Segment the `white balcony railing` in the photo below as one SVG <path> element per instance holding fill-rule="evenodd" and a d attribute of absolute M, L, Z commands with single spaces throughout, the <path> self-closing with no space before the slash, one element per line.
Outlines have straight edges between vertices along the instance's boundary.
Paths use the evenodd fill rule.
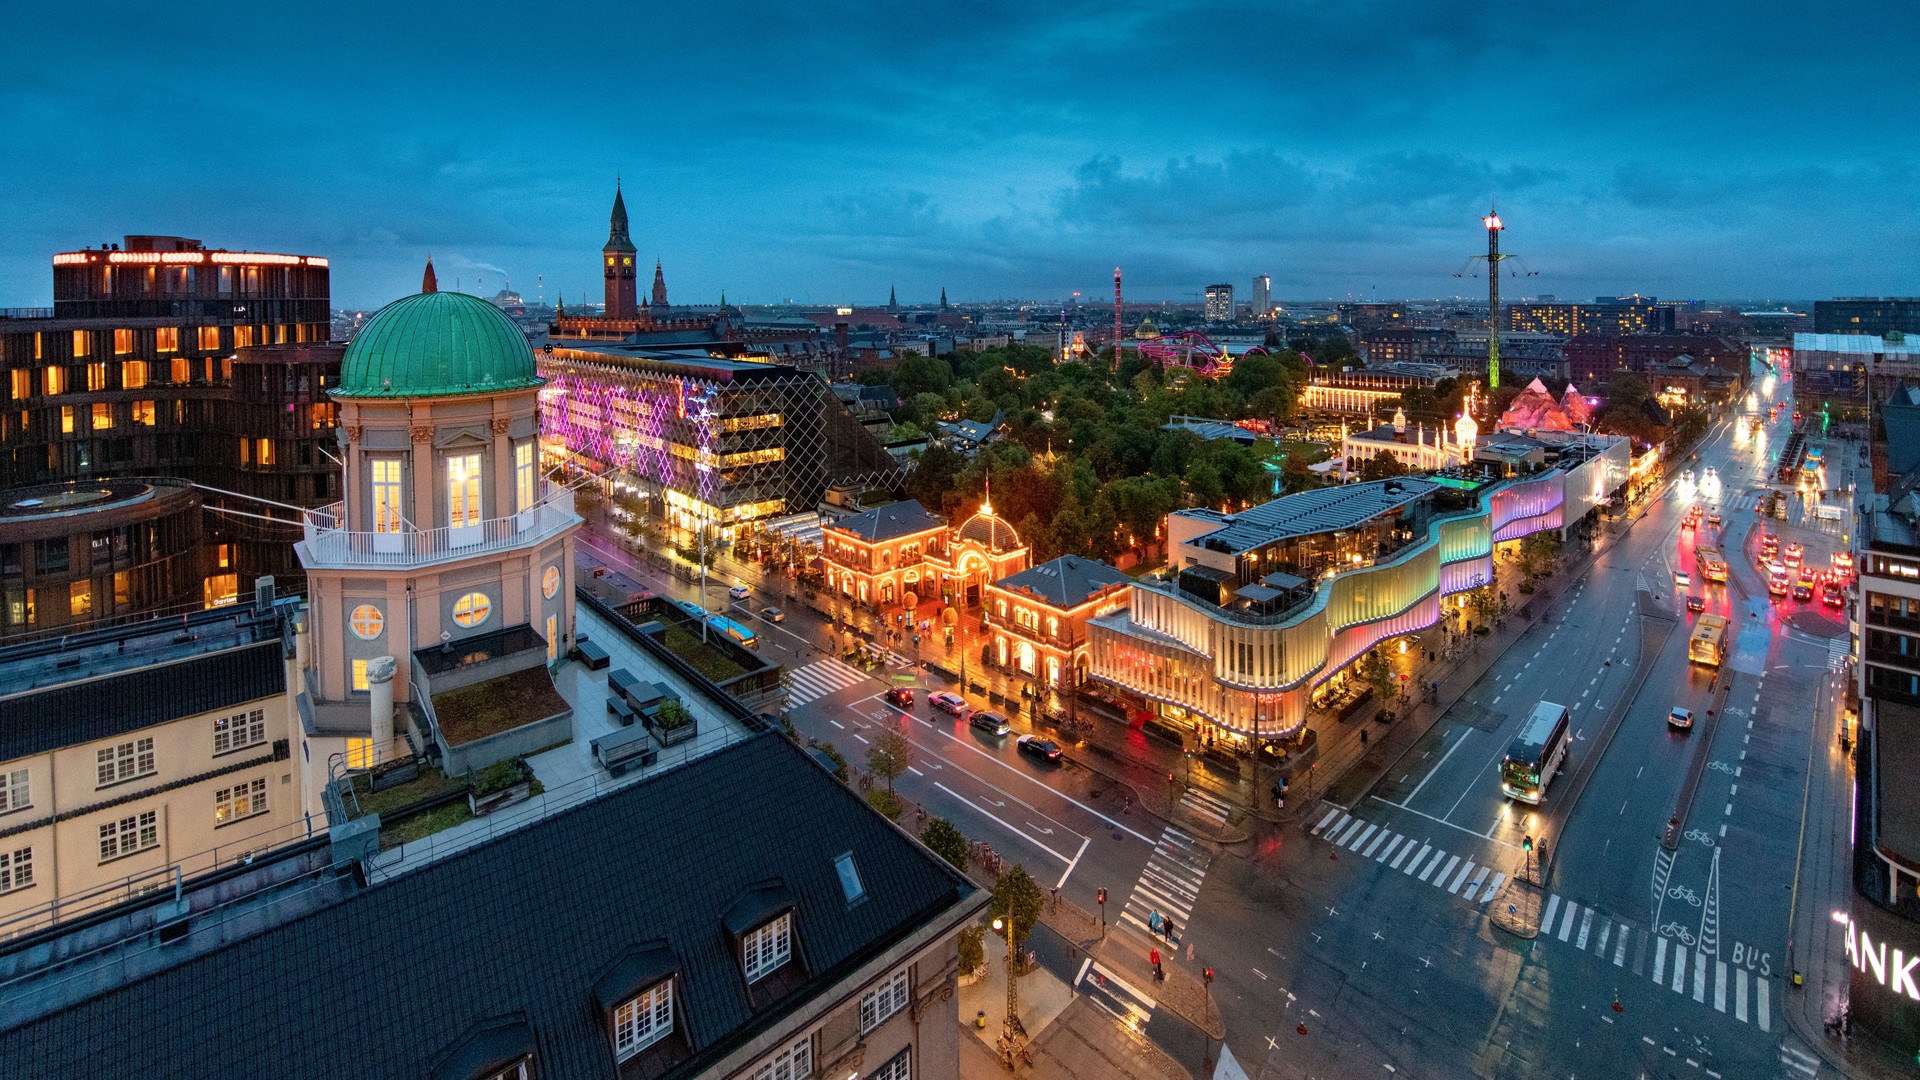
<path fill-rule="evenodd" d="M 298 545 L 305 565 L 322 567 L 409 566 L 462 558 L 537 542 L 580 521 L 571 506 L 571 495 L 565 488 L 549 485 L 542 502 L 524 512 L 464 526 L 393 532 L 352 531 L 344 528 L 344 506 L 340 502 L 306 512 L 305 539 Z"/>

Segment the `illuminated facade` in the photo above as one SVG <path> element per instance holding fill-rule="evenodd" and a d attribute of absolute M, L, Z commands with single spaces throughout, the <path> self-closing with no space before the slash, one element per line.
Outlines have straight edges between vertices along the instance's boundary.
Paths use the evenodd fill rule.
<path fill-rule="evenodd" d="M 1031 552 L 1008 523 L 994 515 L 988 503 L 956 529 L 912 500 L 886 505 L 827 524 L 822 529 L 822 555 L 828 592 L 855 606 L 877 610 L 935 600 L 958 607 L 975 607 L 993 582 L 1027 569 Z"/>
<path fill-rule="evenodd" d="M 1675 328 L 1675 312 L 1673 307 L 1650 302 L 1585 304 L 1567 303 L 1515 303 L 1507 306 L 1502 329 L 1515 331 L 1565 336 L 1586 335 L 1616 336 L 1638 334 L 1671 334 Z"/>
<path fill-rule="evenodd" d="M 982 626 L 989 634 L 989 662 L 1013 674 L 1036 680 L 1048 687 L 1066 689 L 1084 681 L 1087 671 L 1087 625 L 1092 619 L 1113 612 L 1125 604 L 1131 577 L 1100 561 L 1066 555 L 991 583 L 986 590 Z"/>
<path fill-rule="evenodd" d="M 788 366 L 607 346 L 544 350 L 538 361 L 547 385 L 540 392 L 542 426 L 550 459 L 582 467 L 610 483 L 630 487 L 650 503 L 646 513 L 685 530 L 711 529 L 731 538 L 747 525 L 814 509 L 830 483 L 887 484 L 898 477 L 902 467 L 847 411 L 818 375 Z"/>
<path fill-rule="evenodd" d="M 1135 581 L 1129 588 L 1126 609 L 1093 620 L 1089 627 L 1090 674 L 1165 717 L 1247 738 L 1280 739 L 1301 731 L 1316 690 L 1376 643 L 1436 624 L 1444 598 L 1492 581 L 1492 545 L 1569 525 L 1603 503 L 1628 480 L 1628 442 L 1621 437 L 1573 435 L 1556 441 L 1554 462 L 1541 474 L 1489 483 L 1455 477 L 1407 478 L 1303 492 L 1236 515 L 1184 510 L 1168 516 L 1169 573 Z"/>
<path fill-rule="evenodd" d="M 0 481 L 9 486 L 163 475 L 307 507 L 337 498 L 336 475 L 312 451 L 331 431 L 331 411 L 272 412 L 251 407 L 254 402 L 312 403 L 337 362 L 306 356 L 296 368 L 305 385 L 241 391 L 251 365 L 235 362 L 260 349 L 324 351 L 330 331 L 329 260 L 316 256 L 208 249 L 198 241 L 179 237 L 126 236 L 124 243 L 52 256 L 53 308 L 0 311 Z M 200 557 L 201 596 L 208 605 L 234 601 L 240 583 L 262 574 L 298 574 L 289 554 L 295 532 L 208 513 Z M 235 507 L 258 513 L 260 504 L 241 500 Z M 227 498 L 203 492 L 210 509 Z"/>
<path fill-rule="evenodd" d="M 1211 322 L 1231 322 L 1234 316 L 1233 286 L 1228 283 L 1219 283 L 1206 286 L 1205 291 L 1204 313 L 1207 320 Z"/>

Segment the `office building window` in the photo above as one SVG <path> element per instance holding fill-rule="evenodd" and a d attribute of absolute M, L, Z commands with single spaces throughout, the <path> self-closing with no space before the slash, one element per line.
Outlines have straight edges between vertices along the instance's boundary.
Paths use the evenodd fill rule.
<path fill-rule="evenodd" d="M 121 363 L 121 389 L 137 389 L 145 387 L 149 380 L 149 367 L 148 362 L 141 360 L 128 360 Z"/>
<path fill-rule="evenodd" d="M 373 743 L 371 738 L 347 738 L 344 755 L 346 767 L 350 769 L 364 770 L 372 768 L 374 761 Z"/>
<path fill-rule="evenodd" d="M 909 998 L 907 972 L 902 970 L 862 996 L 859 1008 L 859 1029 L 862 1036 L 868 1034 L 906 1006 Z"/>
<path fill-rule="evenodd" d="M 91 411 L 91 430 L 109 430 L 114 426 L 111 403 L 103 403 L 92 404 Z"/>
<path fill-rule="evenodd" d="M 237 326 L 232 328 L 233 338 L 233 345 L 235 349 L 251 346 L 254 342 L 254 327 L 249 326 Z"/>
<path fill-rule="evenodd" d="M 266 812 L 266 782 L 263 777 L 216 790 L 216 827 Z"/>
<path fill-rule="evenodd" d="M 198 349 L 204 352 L 217 352 L 220 348 L 220 328 L 216 326 L 204 326 L 197 329 Z"/>
<path fill-rule="evenodd" d="M 753 1080 L 805 1080 L 812 1072 L 811 1042 L 809 1038 L 800 1040 L 781 1051 L 772 1059 L 754 1071 Z"/>
<path fill-rule="evenodd" d="M 67 371 L 63 366 L 51 365 L 43 369 L 43 393 L 50 396 L 66 393 L 68 384 Z"/>
<path fill-rule="evenodd" d="M 373 532 L 402 532 L 404 518 L 402 503 L 401 460 L 397 458 L 375 458 L 370 461 L 370 470 L 373 517 Z"/>
<path fill-rule="evenodd" d="M 63 434 L 73 434 L 75 429 L 75 420 L 73 406 L 63 406 L 61 410 L 61 425 Z"/>
<path fill-rule="evenodd" d="M 156 330 L 156 349 L 160 352 L 179 352 L 179 329 L 175 327 L 163 327 Z"/>
<path fill-rule="evenodd" d="M 131 406 L 131 418 L 133 424 L 141 426 L 154 426 L 156 413 L 154 401 L 134 401 Z"/>
<path fill-rule="evenodd" d="M 233 274 L 233 268 L 229 266 L 220 266 L 217 272 L 217 293 L 221 296 L 228 296 L 232 294 L 234 285 Z"/>
<path fill-rule="evenodd" d="M 481 455 L 477 453 L 448 456 L 446 463 L 447 485 L 448 522 L 453 527 L 472 525 L 481 522 Z"/>
<path fill-rule="evenodd" d="M 465 628 L 470 628 L 484 623 L 490 615 L 491 601 L 485 593 L 473 592 L 461 596 L 453 605 L 452 616 L 457 624 Z"/>
<path fill-rule="evenodd" d="M 25 401 L 32 396 L 32 380 L 31 369 L 13 369 L 10 373 L 10 395 L 14 401 Z"/>
<path fill-rule="evenodd" d="M 91 599 L 91 581 L 75 581 L 69 583 L 70 605 L 70 615 L 76 618 L 90 615 L 92 610 Z"/>
<path fill-rule="evenodd" d="M 124 355 L 133 352 L 133 339 L 134 331 L 130 329 L 114 329 L 113 334 L 114 345 L 113 350 L 116 355 Z M 76 356 L 80 355 L 76 348 Z"/>
<path fill-rule="evenodd" d="M 170 361 L 170 382 L 177 384 L 186 384 L 191 381 L 192 373 L 191 360 L 183 357 L 176 357 Z"/>
<path fill-rule="evenodd" d="M 107 389 L 107 365 L 103 362 L 96 362 L 86 365 L 87 390 L 92 391 L 100 391 Z"/>
<path fill-rule="evenodd" d="M 743 960 L 746 977 L 749 982 L 756 981 L 785 964 L 791 956 L 791 914 L 787 913 L 750 932 L 743 943 Z"/>
<path fill-rule="evenodd" d="M 157 769 L 153 738 L 146 737 L 96 751 L 97 785 L 102 787 L 154 773 Z"/>
<path fill-rule="evenodd" d="M 158 846 L 157 811 L 147 811 L 103 824 L 99 827 L 100 861 L 103 863 Z"/>
<path fill-rule="evenodd" d="M 530 439 L 515 447 L 515 479 L 517 502 L 517 510 L 523 512 L 531 508 L 535 504 L 536 482 L 536 473 L 534 455 L 535 443 Z"/>
<path fill-rule="evenodd" d="M 31 807 L 30 778 L 30 770 L 18 769 L 0 775 L 0 813 L 7 813 Z"/>
<path fill-rule="evenodd" d="M 72 356 L 76 359 L 84 358 L 90 355 L 90 337 L 88 331 L 76 330 L 72 332 Z"/>
<path fill-rule="evenodd" d="M 673 1027 L 672 980 L 667 980 L 617 1007 L 614 1015 L 615 1043 L 618 1060 L 624 1061 L 669 1034 Z"/>
<path fill-rule="evenodd" d="M 31 848 L 21 848 L 9 852 L 0 850 L 0 893 L 11 892 L 31 886 L 33 882 L 32 853 Z"/>
<path fill-rule="evenodd" d="M 266 740 L 264 709 L 254 709 L 249 712 L 213 719 L 214 753 L 218 755 L 262 743 Z"/>

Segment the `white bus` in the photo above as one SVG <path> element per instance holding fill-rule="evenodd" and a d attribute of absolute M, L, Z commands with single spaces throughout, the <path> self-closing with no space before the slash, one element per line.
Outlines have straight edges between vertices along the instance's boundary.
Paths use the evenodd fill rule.
<path fill-rule="evenodd" d="M 1532 804 L 1541 803 L 1546 788 L 1565 761 L 1568 740 L 1569 714 L 1564 706 L 1543 700 L 1538 704 L 1509 747 L 1501 767 L 1501 785 L 1504 794 L 1510 798 Z"/>

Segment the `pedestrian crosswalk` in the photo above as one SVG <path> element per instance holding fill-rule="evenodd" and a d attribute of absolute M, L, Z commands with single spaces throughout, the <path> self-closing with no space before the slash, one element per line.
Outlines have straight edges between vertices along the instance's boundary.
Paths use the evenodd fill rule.
<path fill-rule="evenodd" d="M 834 658 L 828 658 L 786 671 L 789 708 L 796 707 L 823 696 L 837 692 L 866 680 L 870 677 L 868 673 Z"/>
<path fill-rule="evenodd" d="M 1850 645 L 1847 637 L 1843 635 L 1828 639 L 1828 670 L 1837 672 L 1846 670 L 1850 657 Z"/>
<path fill-rule="evenodd" d="M 1496 872 L 1488 865 L 1476 862 L 1478 855 L 1469 857 L 1447 851 L 1361 819 L 1334 806 L 1308 833 L 1360 855 L 1475 904 L 1485 904 L 1507 880 L 1506 872 Z"/>
<path fill-rule="evenodd" d="M 1189 787 L 1180 800 L 1183 806 L 1196 815 L 1217 825 L 1224 825 L 1232 809 L 1232 805 L 1209 793 Z"/>
<path fill-rule="evenodd" d="M 1838 520 L 1817 518 L 1813 512 L 1815 503 L 1807 499 L 1790 495 L 1782 495 L 1786 500 L 1786 516 L 1781 520 L 1785 525 L 1838 534 L 1840 530 Z M 1745 492 L 1725 498 L 1720 505 L 1723 513 L 1750 511 L 1764 504 L 1770 493 L 1762 490 Z"/>
<path fill-rule="evenodd" d="M 1783 1044 L 1780 1049 L 1780 1062 L 1788 1071 L 1789 1075 L 1802 1076 L 1810 1078 L 1817 1076 L 1819 1069 L 1820 1059 L 1813 1055 L 1797 1048 Z"/>
<path fill-rule="evenodd" d="M 1180 929 L 1186 926 L 1212 857 L 1189 835 L 1168 825 L 1164 830 L 1119 917 L 1143 931 L 1154 934 L 1150 916 L 1156 914 L 1173 919 L 1173 932 L 1165 937 L 1178 944 Z"/>

